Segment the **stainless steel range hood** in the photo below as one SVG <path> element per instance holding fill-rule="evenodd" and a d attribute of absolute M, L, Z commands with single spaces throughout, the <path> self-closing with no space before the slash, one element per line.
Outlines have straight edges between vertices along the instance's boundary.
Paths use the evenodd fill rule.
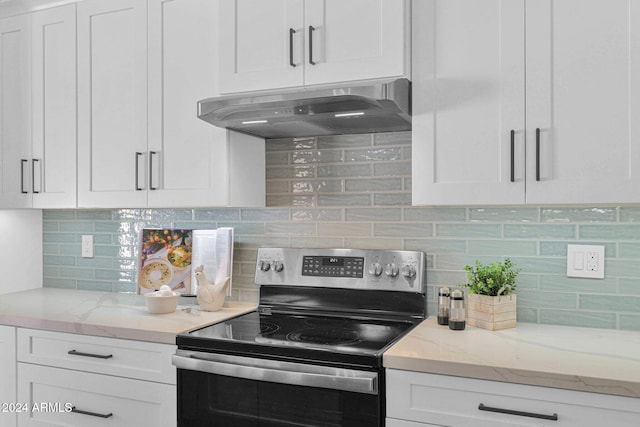
<path fill-rule="evenodd" d="M 411 130 L 410 104 L 411 84 L 406 78 L 368 84 L 317 89 L 301 89 L 270 93 L 252 94 L 228 96 L 206 99 L 198 102 L 198 117 L 216 126 L 266 138 L 276 138 L 399 131 Z"/>

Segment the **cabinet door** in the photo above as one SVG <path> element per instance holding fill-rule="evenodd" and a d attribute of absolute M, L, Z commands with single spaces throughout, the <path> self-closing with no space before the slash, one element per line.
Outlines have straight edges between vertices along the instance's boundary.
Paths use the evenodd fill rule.
<path fill-rule="evenodd" d="M 405 0 L 305 0 L 305 35 L 307 36 L 305 66 L 305 84 L 309 85 L 397 76 L 405 76 L 408 70 L 409 50 L 409 4 Z"/>
<path fill-rule="evenodd" d="M 83 207 L 145 207 L 147 203 L 147 62 L 146 0 L 89 0 L 77 3 L 78 25 L 78 206 Z"/>
<path fill-rule="evenodd" d="M 218 46 L 216 32 L 211 30 L 217 23 L 217 3 L 209 0 L 150 0 L 149 5 L 149 129 L 149 155 L 150 177 L 148 199 L 150 207 L 223 205 L 227 203 L 226 178 L 227 169 L 226 154 L 226 131 L 199 120 L 196 114 L 197 102 L 204 97 L 217 93 Z"/>
<path fill-rule="evenodd" d="M 527 203 L 619 203 L 640 201 L 640 103 L 640 7 L 632 0 L 547 0 L 527 2 L 527 159 Z M 539 144 L 536 144 L 536 129 L 540 129 Z"/>
<path fill-rule="evenodd" d="M 33 149 L 31 162 L 32 176 L 33 206 L 37 208 L 72 208 L 76 206 L 76 39 L 75 4 L 33 13 L 31 21 L 33 38 L 32 55 L 32 101 L 33 105 L 32 128 L 32 139 Z"/>
<path fill-rule="evenodd" d="M 6 404 L 17 403 L 16 394 L 16 347 L 15 328 L 7 326 L 0 326 L 0 404 Z M 0 425 L 7 427 L 16 427 L 16 415 L 15 411 L 0 411 Z"/>
<path fill-rule="evenodd" d="M 282 88 L 302 85 L 304 73 L 304 43 L 306 36 L 303 26 L 303 2 L 299 0 L 221 0 L 219 20 L 220 66 L 220 93 L 228 93 Z M 204 98 L 216 94 L 203 94 Z"/>
<path fill-rule="evenodd" d="M 31 148 L 31 39 L 29 15 L 19 15 L 19 16 L 0 20 L 0 207 L 21 208 L 32 207 L 30 164 Z"/>
<path fill-rule="evenodd" d="M 524 151 L 525 104 L 524 79 L 524 0 L 504 2 L 497 0 L 433 0 L 413 2 L 413 128 L 412 132 L 413 180 L 413 204 L 445 205 L 450 204 L 524 204 L 525 174 Z"/>

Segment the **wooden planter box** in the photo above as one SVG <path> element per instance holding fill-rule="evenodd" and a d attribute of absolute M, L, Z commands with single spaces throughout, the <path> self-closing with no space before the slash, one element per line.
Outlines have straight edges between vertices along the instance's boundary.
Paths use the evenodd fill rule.
<path fill-rule="evenodd" d="M 489 330 L 498 330 L 516 327 L 516 295 L 512 294 L 505 296 L 491 296 L 472 294 L 468 296 L 467 323 L 472 326 L 478 327 Z"/>

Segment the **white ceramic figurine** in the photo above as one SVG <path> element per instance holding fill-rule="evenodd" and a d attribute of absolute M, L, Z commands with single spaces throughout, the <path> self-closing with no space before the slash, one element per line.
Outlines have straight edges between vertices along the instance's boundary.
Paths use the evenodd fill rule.
<path fill-rule="evenodd" d="M 200 265 L 195 268 L 195 274 L 198 286 L 196 293 L 196 298 L 198 303 L 202 310 L 207 311 L 219 311 L 225 301 L 227 289 L 230 283 L 230 276 L 218 283 L 210 284 L 203 270 L 205 269 Z"/>

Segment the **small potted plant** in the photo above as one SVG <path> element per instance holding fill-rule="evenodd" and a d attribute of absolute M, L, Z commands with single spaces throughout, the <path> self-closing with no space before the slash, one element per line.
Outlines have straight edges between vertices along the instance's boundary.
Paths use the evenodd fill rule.
<path fill-rule="evenodd" d="M 498 261 L 485 266 L 477 260 L 474 266 L 465 266 L 464 269 L 467 273 L 468 283 L 461 286 L 469 289 L 467 322 L 469 325 L 491 330 L 497 330 L 516 327 L 516 296 L 514 292 L 517 286 L 515 281 L 520 269 L 516 268 L 510 259 L 506 258 L 503 262 Z"/>

